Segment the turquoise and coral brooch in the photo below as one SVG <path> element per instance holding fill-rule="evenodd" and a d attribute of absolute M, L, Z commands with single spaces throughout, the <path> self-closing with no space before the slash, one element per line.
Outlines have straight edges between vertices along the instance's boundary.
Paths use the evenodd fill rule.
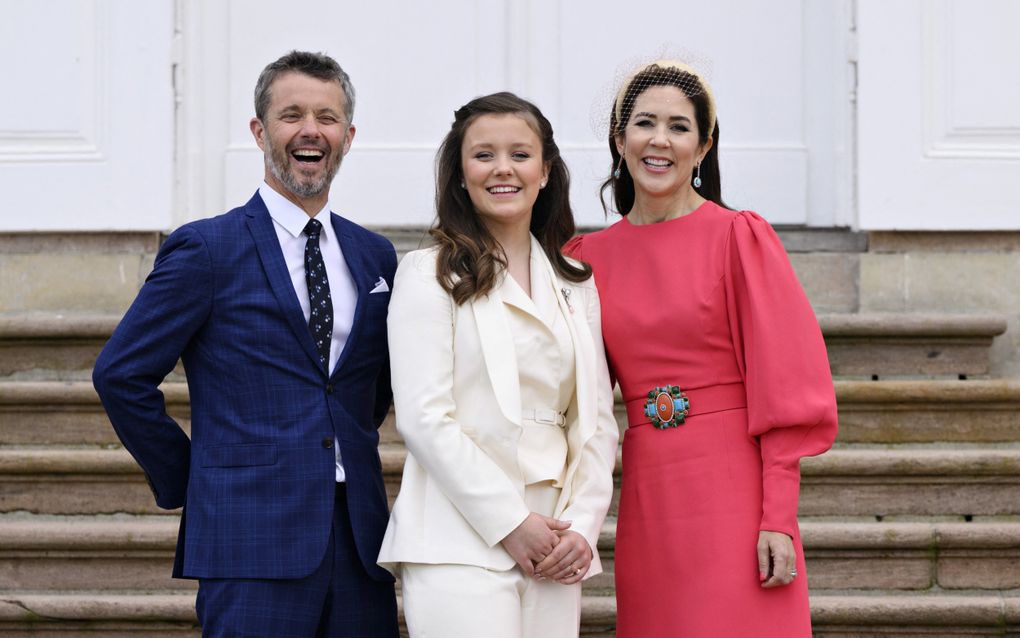
<path fill-rule="evenodd" d="M 659 429 L 665 429 L 671 427 L 677 427 L 683 424 L 689 412 L 690 403 L 686 394 L 677 386 L 656 387 L 648 393 L 648 399 L 645 405 L 644 413 L 649 419 L 652 425 Z"/>

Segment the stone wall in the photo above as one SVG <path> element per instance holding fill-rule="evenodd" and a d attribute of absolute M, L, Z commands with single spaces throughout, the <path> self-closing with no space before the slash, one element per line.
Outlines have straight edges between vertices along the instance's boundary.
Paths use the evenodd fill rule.
<path fill-rule="evenodd" d="M 161 238 L 159 233 L 0 233 L 0 313 L 53 312 L 123 313 L 130 304 L 152 266 Z"/>
<path fill-rule="evenodd" d="M 991 357 L 991 376 L 1008 377 L 1020 376 L 1020 232 L 874 232 L 869 235 L 868 251 L 860 255 L 859 312 L 895 312 L 1000 313 L 1007 318 L 1008 330 L 994 341 Z"/>
<path fill-rule="evenodd" d="M 1020 232 L 987 233 L 981 232 L 854 232 L 836 229 L 777 229 L 816 312 L 821 313 L 1001 313 L 1007 317 L 1009 328 L 992 346 L 992 376 L 1020 376 Z M 58 233 L 12 234 L 0 234 L 0 313 L 60 312 L 65 313 L 121 313 L 127 308 L 152 265 L 161 238 L 158 233 Z M 393 241 L 401 255 L 428 242 L 422 228 L 377 228 Z"/>

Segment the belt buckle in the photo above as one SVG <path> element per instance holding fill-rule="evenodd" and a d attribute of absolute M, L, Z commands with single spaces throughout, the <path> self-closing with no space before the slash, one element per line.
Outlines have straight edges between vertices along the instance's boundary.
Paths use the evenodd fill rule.
<path fill-rule="evenodd" d="M 534 412 L 533 420 L 538 423 L 563 427 L 565 423 L 565 419 L 564 415 L 557 411 L 550 409 L 536 409 L 532 411 Z"/>
<path fill-rule="evenodd" d="M 684 424 L 689 411 L 690 405 L 688 397 L 677 385 L 667 385 L 669 386 L 656 387 L 648 393 L 648 397 L 644 409 L 644 415 L 649 418 L 652 425 L 660 430 Z"/>

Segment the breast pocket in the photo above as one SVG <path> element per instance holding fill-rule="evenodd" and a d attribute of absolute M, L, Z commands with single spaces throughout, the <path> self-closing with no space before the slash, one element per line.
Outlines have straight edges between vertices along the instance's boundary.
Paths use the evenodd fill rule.
<path fill-rule="evenodd" d="M 236 445 L 224 445 L 201 448 L 199 456 L 199 463 L 201 467 L 245 467 L 274 465 L 277 461 L 277 446 L 273 444 L 238 444 Z"/>

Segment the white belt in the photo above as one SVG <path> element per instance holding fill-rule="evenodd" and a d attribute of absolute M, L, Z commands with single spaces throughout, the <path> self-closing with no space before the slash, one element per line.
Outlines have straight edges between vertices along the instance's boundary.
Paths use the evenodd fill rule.
<path fill-rule="evenodd" d="M 566 424 L 564 412 L 548 409 L 522 409 L 521 414 L 522 421 L 532 421 L 538 423 L 558 426 L 562 427 Z"/>

